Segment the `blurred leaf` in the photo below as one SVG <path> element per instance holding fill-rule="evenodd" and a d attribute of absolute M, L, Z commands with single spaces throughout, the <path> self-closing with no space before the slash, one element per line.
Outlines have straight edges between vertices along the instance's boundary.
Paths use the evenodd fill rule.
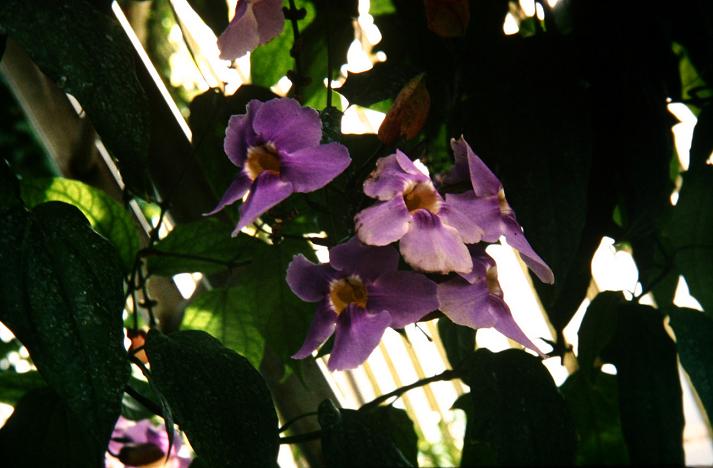
<path fill-rule="evenodd" d="M 386 14 L 394 13 L 396 10 L 393 3 L 393 0 L 371 0 L 369 8 L 369 15 L 376 16 Z"/>
<path fill-rule="evenodd" d="M 2 371 L 0 374 L 0 402 L 13 405 L 28 392 L 35 389 L 46 386 L 46 382 L 37 371 L 33 371 L 22 373 L 18 373 L 11 371 Z"/>
<path fill-rule="evenodd" d="M 703 106 L 699 114 L 693 134 L 690 150 L 690 155 L 689 172 L 695 172 L 699 171 L 704 172 L 711 166 L 705 165 L 713 152 L 713 102 Z"/>
<path fill-rule="evenodd" d="M 4 467 L 63 467 L 92 468 L 103 465 L 107 443 L 100 445 L 87 429 L 66 406 L 64 401 L 50 388 L 45 387 L 32 390 L 18 402 L 13 413 L 0 431 L 0 450 Z"/>
<path fill-rule="evenodd" d="M 428 29 L 440 37 L 445 38 L 464 37 L 467 30 L 470 19 L 470 15 L 469 0 L 425 0 L 425 12 Z M 520 29 L 522 33 L 523 26 L 521 22 Z"/>
<path fill-rule="evenodd" d="M 261 310 L 255 307 L 247 307 L 243 300 L 244 288 L 238 287 L 215 289 L 204 292 L 194 299 L 186 309 L 182 324 L 182 329 L 202 330 L 219 339 L 227 347 L 235 351 L 249 361 L 253 367 L 259 368 L 264 353 L 264 339 L 259 329 Z"/>
<path fill-rule="evenodd" d="M 616 335 L 618 315 L 618 307 L 625 302 L 622 292 L 606 291 L 598 294 L 591 302 L 586 311 L 578 331 L 578 339 L 579 339 L 577 360 L 583 374 L 589 377 L 593 376 L 597 368 L 595 362 Z"/>
<path fill-rule="evenodd" d="M 282 33 L 267 43 L 259 47 L 252 52 L 250 58 L 250 64 L 251 82 L 256 85 L 270 87 L 274 85 L 294 67 L 294 60 L 290 53 L 294 43 L 292 26 L 287 19 Z M 306 16 L 298 22 L 299 31 L 304 31 L 306 27 L 312 23 L 316 14 L 314 5 L 308 1 L 296 2 L 298 8 L 305 8 Z"/>
<path fill-rule="evenodd" d="M 224 0 L 189 0 L 188 2 L 193 9 L 210 28 L 214 32 L 216 36 L 220 36 L 226 28 L 228 24 L 228 13 L 227 2 Z"/>
<path fill-rule="evenodd" d="M 710 316 L 695 310 L 683 308 L 671 308 L 668 312 L 671 318 L 671 324 L 676 336 L 676 346 L 682 364 L 689 376 L 709 416 L 709 419 L 713 417 L 713 356 L 710 351 L 713 347 L 713 320 Z"/>
<path fill-rule="evenodd" d="M 618 322 L 617 331 L 613 341 L 605 352 L 604 359 L 616 365 L 619 396 L 621 425 L 629 451 L 631 464 L 671 464 L 680 465 L 684 464 L 683 439 L 683 428 L 684 424 L 681 387 L 679 377 L 675 345 L 664 330 L 662 314 L 651 307 L 629 302 L 621 305 L 618 310 Z"/>
<path fill-rule="evenodd" d="M 470 400 L 463 405 L 469 409 L 461 466 L 490 465 L 572 465 L 575 457 L 576 437 L 574 425 L 566 405 L 554 384 L 551 376 L 539 359 L 522 351 L 512 349 L 497 353 L 481 349 L 472 353 L 462 367 L 464 382 L 471 387 Z"/>
<path fill-rule="evenodd" d="M 401 137 L 410 140 L 416 137 L 423 127 L 428 117 L 431 103 L 430 95 L 426 87 L 424 74 L 420 74 L 408 81 L 401 90 L 378 130 L 378 137 L 383 143 L 390 145 L 394 143 Z"/>
<path fill-rule="evenodd" d="M 269 391 L 263 379 L 247 360 L 220 344 L 216 339 L 202 331 L 180 331 L 167 336 L 153 330 L 148 333 L 146 348 L 152 368 L 152 380 L 168 401 L 177 422 L 185 432 L 197 455 L 211 466 L 239 467 L 246 466 L 275 466 L 279 446 L 278 435 L 278 421 Z"/>
<path fill-rule="evenodd" d="M 447 318 L 439 318 L 437 326 L 439 335 L 445 349 L 451 368 L 457 368 L 466 357 L 470 356 L 475 349 L 475 342 L 476 330 L 471 328 L 455 324 Z"/>
<path fill-rule="evenodd" d="M 579 438 L 577 449 L 577 465 L 623 465 L 628 464 L 628 454 L 621 428 L 619 417 L 618 391 L 616 377 L 595 370 L 589 377 L 580 372 L 570 375 L 560 388 L 562 394 L 570 410 L 576 425 Z"/>
<path fill-rule="evenodd" d="M 179 224 L 163 239 L 159 241 L 148 251 L 147 268 L 149 273 L 164 276 L 172 276 L 179 273 L 191 272 L 216 273 L 228 269 L 231 265 L 248 259 L 254 246 L 262 242 L 241 233 L 236 237 L 230 237 L 233 227 L 212 218 L 206 218 L 199 221 L 186 224 Z"/>
<path fill-rule="evenodd" d="M 23 179 L 21 183 L 21 191 L 24 202 L 30 208 L 47 201 L 59 201 L 71 204 L 79 208 L 90 223 L 94 230 L 112 242 L 118 251 L 124 266 L 124 270 L 128 272 L 132 269 L 136 253 L 139 247 L 139 240 L 136 225 L 125 208 L 102 191 L 76 180 L 61 178 L 35 178 L 31 179 Z"/>
<path fill-rule="evenodd" d="M 369 410 L 359 411 L 336 408 L 327 400 L 319 406 L 319 419 L 322 430 L 322 447 L 327 466 L 334 467 L 393 466 L 417 466 L 417 437 L 411 421 L 405 411 L 390 407 L 381 407 Z"/>
<path fill-rule="evenodd" d="M 134 52 L 131 43 L 113 15 L 104 14 L 84 0 L 73 0 L 59 3 L 49 0 L 24 1 L 18 0 L 6 0 L 0 6 L 0 28 L 21 45 L 45 74 L 66 92 L 77 98 L 106 146 L 119 163 L 123 179 L 133 192 L 146 197 L 149 187 L 146 168 L 149 140 L 148 106 L 145 94 L 134 73 Z"/>
<path fill-rule="evenodd" d="M 709 214 L 713 213 L 713 168 L 708 167 L 699 171 L 684 174 L 683 183 L 678 202 L 674 208 L 668 229 L 673 244 L 675 255 L 674 260 L 679 269 L 683 273 L 691 293 L 700 303 L 706 313 L 713 317 L 713 217 Z"/>
<path fill-rule="evenodd" d="M 348 99 L 349 103 L 366 107 L 370 107 L 383 100 L 395 98 L 403 87 L 417 72 L 414 67 L 405 67 L 397 62 L 388 61 L 375 63 L 373 68 L 367 71 L 359 73 L 348 73 L 347 78 L 343 85 L 335 90 Z"/>

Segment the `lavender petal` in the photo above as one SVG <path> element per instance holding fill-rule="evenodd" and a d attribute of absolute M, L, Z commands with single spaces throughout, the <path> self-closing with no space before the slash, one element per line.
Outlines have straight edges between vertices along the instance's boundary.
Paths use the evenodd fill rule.
<path fill-rule="evenodd" d="M 303 359 L 309 356 L 324 342 L 331 336 L 335 329 L 337 321 L 337 314 L 329 307 L 328 299 L 324 299 L 318 306 L 314 317 L 309 329 L 308 333 L 302 346 L 292 357 L 294 359 Z"/>
<path fill-rule="evenodd" d="M 209 212 L 203 214 L 206 216 L 212 215 L 222 210 L 226 206 L 234 203 L 241 199 L 251 186 L 252 182 L 241 170 L 228 188 L 215 208 Z"/>
<path fill-rule="evenodd" d="M 438 285 L 437 293 L 439 304 L 439 309 L 455 323 L 476 329 L 495 326 L 495 320 L 489 313 L 488 299 L 489 291 L 484 277 L 471 284 L 461 278 L 456 277 Z"/>
<path fill-rule="evenodd" d="M 411 218 L 404 202 L 403 198 L 399 196 L 394 198 L 390 201 L 378 202 L 374 205 L 363 210 L 356 215 L 354 219 L 358 238 L 365 244 L 377 246 L 384 246 L 396 241 L 403 237 L 409 229 L 409 223 Z"/>
<path fill-rule="evenodd" d="M 386 311 L 380 311 L 375 313 L 369 312 L 355 305 L 351 304 L 338 318 L 333 349 L 328 364 L 329 371 L 353 369 L 363 363 L 378 345 L 385 330 L 391 322 L 391 315 Z"/>
<path fill-rule="evenodd" d="M 509 308 L 503 299 L 497 296 L 491 294 L 488 299 L 490 313 L 495 319 L 495 323 L 494 328 L 507 337 L 534 351 L 543 358 L 547 357 L 525 334 L 515 321 Z"/>
<path fill-rule="evenodd" d="M 217 40 L 218 47 L 220 51 L 220 58 L 226 60 L 232 60 L 241 57 L 258 46 L 260 42 L 260 38 L 258 32 L 258 22 L 251 6 L 242 7 L 242 14 L 238 14 L 241 9 L 241 1 L 236 6 L 236 14 L 233 19 Z"/>
<path fill-rule="evenodd" d="M 281 154 L 292 153 L 304 148 L 315 147 L 319 145 L 322 136 L 321 121 L 318 113 L 313 109 L 301 106 L 296 100 L 289 98 L 276 98 L 264 103 L 256 113 L 253 124 L 253 128 L 263 141 L 273 143 Z"/>
<path fill-rule="evenodd" d="M 257 100 L 250 100 L 246 107 L 246 114 L 236 115 L 231 116 L 227 127 L 223 146 L 225 153 L 233 164 L 242 168 L 246 158 L 248 147 L 257 144 L 256 136 L 252 127 L 253 120 L 256 112 L 261 107 L 263 103 Z"/>
<path fill-rule="evenodd" d="M 359 241 L 357 237 L 353 237 L 348 241 L 329 250 L 330 265 L 334 268 L 348 275 L 355 274 L 359 276 L 365 282 L 372 281 L 381 275 L 387 273 L 395 272 L 398 267 L 399 255 L 396 249 L 391 246 L 376 247 L 372 246 L 368 246 Z"/>
<path fill-rule="evenodd" d="M 264 0 L 254 3 L 253 9 L 257 21 L 258 27 L 259 43 L 263 44 L 269 41 L 281 33 L 284 26 L 285 18 L 282 9 L 283 0 Z"/>
<path fill-rule="evenodd" d="M 327 264 L 315 264 L 306 259 L 302 254 L 294 256 L 287 269 L 286 280 L 292 292 L 302 300 L 306 302 L 316 302 L 324 298 L 329 292 L 329 284 L 338 274 Z"/>
<path fill-rule="evenodd" d="M 392 319 L 390 327 L 401 328 L 420 319 L 438 308 L 437 287 L 435 283 L 420 273 L 401 271 L 395 271 L 380 276 L 367 287 L 368 300 L 367 305 L 368 310 L 387 310 L 390 314 Z"/>
<path fill-rule="evenodd" d="M 456 157 L 456 160 L 463 159 L 464 154 L 467 160 L 470 179 L 475 194 L 480 197 L 495 195 L 502 189 L 502 185 L 499 179 L 495 175 L 473 151 L 462 136 L 457 140 L 451 139 L 451 146 Z"/>
<path fill-rule="evenodd" d="M 499 202 L 497 195 L 479 198 L 471 191 L 458 194 L 447 194 L 445 203 L 449 210 L 456 211 L 464 215 L 469 218 L 471 223 L 478 226 L 482 231 L 482 241 L 491 243 L 497 242 L 504 231 L 504 227 Z"/>
<path fill-rule="evenodd" d="M 363 185 L 364 193 L 368 196 L 380 200 L 389 200 L 403 193 L 406 188 L 410 183 L 425 182 L 429 180 L 427 176 L 419 171 L 406 155 L 397 150 L 397 153 L 379 159 L 376 163 L 376 168 L 365 181 Z"/>
<path fill-rule="evenodd" d="M 310 192 L 323 187 L 346 169 L 351 161 L 347 148 L 339 143 L 330 143 L 314 147 L 303 148 L 293 153 L 283 154 L 281 158 L 281 172 L 284 178 L 292 182 L 295 192 Z"/>
<path fill-rule="evenodd" d="M 527 241 L 522 231 L 521 227 L 512 214 L 503 218 L 504 230 L 504 235 L 509 245 L 519 251 L 521 257 L 524 262 L 537 276 L 543 283 L 550 284 L 554 283 L 554 275 L 552 271 L 542 258 L 541 259 Z"/>
<path fill-rule="evenodd" d="M 439 211 L 438 215 L 442 222 L 456 229 L 464 243 L 471 244 L 477 243 L 481 241 L 485 231 L 475 222 L 473 218 L 459 211 L 447 203 L 449 202 L 443 202 Z"/>
<path fill-rule="evenodd" d="M 231 235 L 237 236 L 241 229 L 255 221 L 255 219 L 285 199 L 294 191 L 291 183 L 280 180 L 279 176 L 269 171 L 264 171 L 254 181 L 247 199 L 240 207 L 240 219 L 238 224 Z"/>

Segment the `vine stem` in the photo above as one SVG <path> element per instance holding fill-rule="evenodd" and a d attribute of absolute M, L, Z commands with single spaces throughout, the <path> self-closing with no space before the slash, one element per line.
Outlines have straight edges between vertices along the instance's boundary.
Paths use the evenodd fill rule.
<path fill-rule="evenodd" d="M 290 21 L 293 33 L 293 45 L 290 51 L 290 53 L 294 60 L 295 64 L 294 74 L 290 77 L 293 82 L 294 97 L 300 102 L 302 102 L 301 89 L 305 78 L 303 72 L 300 56 L 301 43 L 300 38 L 300 34 L 298 22 L 300 18 L 300 12 L 297 8 L 294 0 L 289 0 L 289 9 L 285 9 L 286 16 Z"/>
<path fill-rule="evenodd" d="M 322 430 L 318 430 L 314 431 L 287 437 L 280 438 L 280 444 L 289 444 L 305 442 L 317 439 L 322 436 Z"/>
<path fill-rule="evenodd" d="M 318 414 L 318 412 L 314 411 L 299 415 L 288 421 L 281 427 L 280 426 L 279 431 L 280 433 L 284 432 L 291 426 L 298 421 L 306 417 L 319 415 Z"/>
<path fill-rule="evenodd" d="M 393 391 L 378 397 L 362 406 L 359 410 L 366 410 L 378 407 L 380 404 L 385 402 L 392 398 L 397 398 L 408 391 L 434 382 L 440 381 L 451 380 L 459 377 L 461 375 L 455 370 L 449 369 L 439 374 L 419 380 L 408 385 L 398 388 Z"/>

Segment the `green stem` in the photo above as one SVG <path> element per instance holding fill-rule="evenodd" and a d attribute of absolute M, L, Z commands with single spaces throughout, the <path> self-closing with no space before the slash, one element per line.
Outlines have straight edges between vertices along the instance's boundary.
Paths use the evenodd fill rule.
<path fill-rule="evenodd" d="M 458 372 L 454 370 L 447 370 L 439 374 L 419 380 L 411 384 L 398 388 L 393 391 L 378 397 L 362 406 L 359 411 L 375 408 L 392 398 L 399 397 L 404 393 L 410 390 L 435 382 L 440 381 L 451 380 L 459 377 L 460 376 Z"/>
<path fill-rule="evenodd" d="M 310 432 L 287 437 L 280 438 L 280 444 L 287 444 L 300 443 L 304 442 L 319 439 L 322 435 L 322 431 L 320 430 Z"/>

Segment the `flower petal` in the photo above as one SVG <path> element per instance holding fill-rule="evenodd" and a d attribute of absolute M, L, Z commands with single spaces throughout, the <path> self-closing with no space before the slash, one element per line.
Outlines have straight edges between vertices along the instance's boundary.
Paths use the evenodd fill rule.
<path fill-rule="evenodd" d="M 473 151 L 462 135 L 458 140 L 452 139 L 450 143 L 457 161 L 465 158 L 467 160 L 470 179 L 474 192 L 478 197 L 482 197 L 492 195 L 496 195 L 502 187 L 502 183 L 477 155 Z"/>
<path fill-rule="evenodd" d="M 372 281 L 382 274 L 394 272 L 398 269 L 399 255 L 396 249 L 391 246 L 376 247 L 372 246 L 368 246 L 359 241 L 357 237 L 353 237 L 348 241 L 329 250 L 330 265 L 334 268 L 348 275 L 352 274 L 356 274 L 364 281 Z"/>
<path fill-rule="evenodd" d="M 284 26 L 285 18 L 282 8 L 283 0 L 263 0 L 261 1 L 256 1 L 253 6 L 254 14 L 257 20 L 259 39 L 259 44 L 264 44 L 272 39 L 281 33 Z"/>
<path fill-rule="evenodd" d="M 445 274 L 453 271 L 461 273 L 468 273 L 472 268 L 472 261 L 469 253 L 455 228 L 442 224 L 438 216 L 419 208 L 412 216 L 412 221 L 409 231 L 401 238 L 400 245 L 401 254 L 409 265 L 418 270 Z"/>
<path fill-rule="evenodd" d="M 389 312 L 392 318 L 391 327 L 396 328 L 401 328 L 420 319 L 438 308 L 437 285 L 425 276 L 419 273 L 402 271 L 395 271 L 380 276 L 367 287 L 367 310 L 385 310 Z"/>
<path fill-rule="evenodd" d="M 488 299 L 490 314 L 495 318 L 495 322 L 494 328 L 507 337 L 538 353 L 542 358 L 547 357 L 525 334 L 515 321 L 508 306 L 502 298 L 491 294 Z"/>
<path fill-rule="evenodd" d="M 309 356 L 324 342 L 331 336 L 335 329 L 337 321 L 337 314 L 330 308 L 327 298 L 318 305 L 314 317 L 302 347 L 291 357 L 294 359 L 303 359 Z"/>
<path fill-rule="evenodd" d="M 308 302 L 316 302 L 324 298 L 329 293 L 329 282 L 337 276 L 334 269 L 327 264 L 315 264 L 306 259 L 302 254 L 294 256 L 287 269 L 286 280 L 292 292 L 302 300 Z"/>
<path fill-rule="evenodd" d="M 289 98 L 277 98 L 265 102 L 256 113 L 253 124 L 253 130 L 266 142 L 272 142 L 281 154 L 291 153 L 304 148 L 319 146 L 322 134 L 321 120 L 318 113 L 313 109 L 301 106 L 296 100 Z"/>
<path fill-rule="evenodd" d="M 445 203 L 450 211 L 458 211 L 470 220 L 471 224 L 477 225 L 482 231 L 482 241 L 489 242 L 497 242 L 505 229 L 502 218 L 499 202 L 497 195 L 479 198 L 471 191 L 458 194 L 447 194 Z M 459 221 L 451 219 L 457 223 Z"/>
<path fill-rule="evenodd" d="M 378 345 L 385 330 L 391 322 L 391 316 L 386 310 L 375 313 L 369 312 L 351 303 L 348 309 L 342 312 L 337 320 L 334 345 L 327 367 L 332 371 L 352 369 L 364 362 Z"/>
<path fill-rule="evenodd" d="M 427 182 L 429 179 L 425 174 L 421 173 L 405 154 L 399 150 L 394 154 L 378 159 L 376 163 L 376 168 L 364 182 L 363 186 L 364 192 L 367 196 L 381 200 L 389 200 L 403 193 L 407 186 L 411 182 Z"/>
<path fill-rule="evenodd" d="M 438 285 L 437 293 L 440 310 L 450 318 L 454 323 L 476 329 L 495 326 L 495 319 L 489 313 L 488 298 L 489 292 L 484 276 L 472 284 L 459 277 L 455 277 Z"/>
<path fill-rule="evenodd" d="M 377 246 L 384 246 L 401 239 L 408 230 L 411 218 L 404 202 L 403 198 L 399 196 L 385 202 L 380 202 L 357 213 L 354 219 L 358 238 L 365 244 Z"/>
<path fill-rule="evenodd" d="M 291 183 L 280 180 L 279 176 L 269 171 L 264 171 L 254 181 L 247 199 L 240 207 L 240 221 L 231 235 L 237 236 L 241 229 L 255 221 L 256 218 L 285 199 L 294 191 Z"/>
<path fill-rule="evenodd" d="M 238 167 L 242 167 L 246 159 L 248 147 L 257 144 L 256 136 L 252 127 L 252 123 L 256 112 L 260 108 L 263 103 L 257 100 L 250 100 L 246 107 L 246 114 L 236 115 L 231 116 L 226 131 L 226 135 L 224 141 L 224 150 L 230 161 Z"/>
<path fill-rule="evenodd" d="M 232 60 L 241 57 L 258 46 L 260 42 L 258 31 L 258 23 L 251 4 L 243 0 L 238 2 L 236 6 L 236 13 L 233 19 L 217 40 L 218 47 L 220 51 L 220 58 L 226 60 Z M 243 7 L 243 3 L 248 4 Z"/>
<path fill-rule="evenodd" d="M 281 159 L 281 173 L 284 178 L 292 182 L 295 192 L 310 192 L 323 187 L 346 169 L 351 161 L 347 147 L 338 143 L 330 143 L 314 147 L 304 148 L 289 154 L 282 154 Z"/>
<path fill-rule="evenodd" d="M 206 216 L 212 215 L 222 210 L 226 206 L 234 203 L 241 199 L 250 187 L 252 182 L 241 170 L 228 188 L 215 208 L 209 212 L 203 214 Z"/>
<path fill-rule="evenodd" d="M 438 215 L 442 222 L 456 229 L 464 243 L 471 244 L 477 243 L 481 241 L 484 233 L 483 229 L 477 224 L 473 218 L 459 211 L 451 206 L 446 202 L 442 202 Z"/>
<path fill-rule="evenodd" d="M 543 283 L 551 284 L 554 283 L 554 275 L 552 271 L 542 258 L 538 256 L 526 239 L 524 235 L 521 227 L 512 214 L 503 218 L 504 230 L 504 235 L 508 244 L 519 252 L 521 257 L 524 262 L 537 276 Z"/>

